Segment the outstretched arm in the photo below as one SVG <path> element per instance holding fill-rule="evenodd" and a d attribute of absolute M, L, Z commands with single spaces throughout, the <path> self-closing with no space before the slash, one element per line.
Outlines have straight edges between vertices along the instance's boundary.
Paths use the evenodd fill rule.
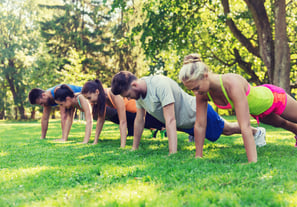
<path fill-rule="evenodd" d="M 61 118 L 62 134 L 62 138 L 59 140 L 55 140 L 58 141 L 67 141 L 70 130 L 72 125 L 75 108 L 68 109 L 71 111 L 66 112 L 66 108 L 61 106 L 60 107 Z"/>
<path fill-rule="evenodd" d="M 174 106 L 174 102 L 163 107 L 163 114 L 164 114 L 166 130 L 168 138 L 169 150 L 169 154 L 172 154 L 177 152 L 177 138 L 176 123 Z"/>
<path fill-rule="evenodd" d="M 85 114 L 86 121 L 85 136 L 83 142 L 84 144 L 88 143 L 91 135 L 93 120 L 92 121 L 91 107 L 88 101 L 82 96 L 77 97 L 79 98 L 83 111 Z"/>
<path fill-rule="evenodd" d="M 144 129 L 145 119 L 145 113 L 146 113 L 144 109 L 141 109 L 137 108 L 137 111 L 134 123 L 134 134 L 133 145 L 132 149 L 134 150 L 138 149 L 141 137 Z"/>
<path fill-rule="evenodd" d="M 46 138 L 46 134 L 47 132 L 49 119 L 51 110 L 51 106 L 44 106 L 43 109 L 43 114 L 41 120 L 41 139 L 45 139 Z"/>
<path fill-rule="evenodd" d="M 126 113 L 125 104 L 123 98 L 119 95 L 113 95 L 110 90 L 112 100 L 113 98 L 113 103 L 114 103 L 118 113 L 119 123 L 120 130 L 121 142 L 121 146 L 123 149 L 126 145 L 127 133 L 127 124 Z"/>
<path fill-rule="evenodd" d="M 99 116 L 99 114 L 97 120 L 96 129 L 95 138 L 93 144 L 97 144 L 98 142 L 99 137 L 101 133 L 105 120 L 106 109 L 105 108 L 104 114 L 103 116 Z"/>
<path fill-rule="evenodd" d="M 244 88 L 242 83 L 235 79 L 236 80 L 229 81 L 229 91 L 228 95 L 231 100 L 233 101 L 237 118 L 241 131 L 248 160 L 248 162 L 257 162 L 257 154 L 256 147 L 253 135 L 252 128 L 250 124 L 250 118 L 248 102 L 246 96 Z"/>
<path fill-rule="evenodd" d="M 195 142 L 196 152 L 195 157 L 203 157 L 203 148 L 205 139 L 207 123 L 207 109 L 208 101 L 204 99 L 203 99 L 201 95 L 196 95 L 196 119 L 194 127 L 194 132 Z"/>

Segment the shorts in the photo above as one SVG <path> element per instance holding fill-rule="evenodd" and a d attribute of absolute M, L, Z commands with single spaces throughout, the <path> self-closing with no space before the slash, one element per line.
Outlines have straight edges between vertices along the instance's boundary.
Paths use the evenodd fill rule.
<path fill-rule="evenodd" d="M 224 128 L 224 121 L 214 110 L 211 105 L 208 104 L 207 115 L 207 125 L 205 138 L 209 140 L 210 141 L 214 142 L 218 140 L 222 133 Z M 192 129 L 182 129 L 180 130 L 187 133 L 190 135 L 194 136 L 194 128 L 190 128 Z"/>
<path fill-rule="evenodd" d="M 262 113 L 258 115 L 252 115 L 253 117 L 257 119 L 258 122 L 259 118 L 263 118 L 268 115 L 272 113 L 274 113 L 280 115 L 282 114 L 286 107 L 287 101 L 287 95 L 284 89 L 281 88 L 274 85 L 268 84 L 263 84 L 265 85 L 261 85 L 271 90 L 272 93 L 274 97 L 273 103 L 271 107 L 269 109 Z"/>

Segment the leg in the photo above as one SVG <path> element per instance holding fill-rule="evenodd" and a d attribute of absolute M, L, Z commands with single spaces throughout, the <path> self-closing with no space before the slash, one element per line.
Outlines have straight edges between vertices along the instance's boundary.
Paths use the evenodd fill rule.
<path fill-rule="evenodd" d="M 106 112 L 105 119 L 106 120 L 110 121 L 116 124 L 119 124 L 119 120 L 117 110 L 113 108 L 107 106 L 106 108 Z"/>
<path fill-rule="evenodd" d="M 225 120 L 224 121 L 224 125 L 223 134 L 225 135 L 240 134 L 241 132 L 241 130 L 239 126 L 238 122 L 232 122 L 232 123 Z M 257 131 L 257 128 L 253 127 L 252 128 L 251 126 L 253 135 L 255 135 Z"/>
<path fill-rule="evenodd" d="M 297 101 L 293 99 L 290 95 L 287 94 L 287 104 L 284 111 L 283 112 L 280 116 L 285 119 L 292 122 L 297 123 L 297 113 L 293 113 L 291 112 L 296 112 L 297 110 Z M 294 133 L 296 134 L 297 133 L 293 132 Z"/>
<path fill-rule="evenodd" d="M 133 136 L 134 134 L 134 122 L 136 115 L 136 113 L 133 113 L 126 111 L 126 118 L 127 122 L 128 134 L 127 136 Z"/>
<path fill-rule="evenodd" d="M 255 128 L 251 126 L 252 132 L 254 137 L 255 143 L 257 147 L 261 147 L 266 145 L 266 139 L 265 141 L 266 132 L 265 128 L 261 127 Z M 234 122 L 232 123 L 225 121 L 224 119 L 225 123 L 223 131 L 224 136 L 225 135 L 240 134 L 241 132 L 241 130 L 239 126 L 238 122 Z"/>
<path fill-rule="evenodd" d="M 241 132 L 241 130 L 239 126 L 238 122 L 233 122 L 231 123 L 225 120 L 224 119 L 224 123 L 223 134 L 225 135 L 240 134 Z"/>
<path fill-rule="evenodd" d="M 272 126 L 285 129 L 289 131 L 290 131 L 295 134 L 296 144 L 295 142 L 295 147 L 297 147 L 297 124 L 287 120 L 283 118 L 283 117 L 273 113 L 269 115 L 264 117 L 265 118 L 260 119 L 260 121 L 266 124 L 272 125 Z"/>
<path fill-rule="evenodd" d="M 290 131 L 296 135 L 297 133 L 297 124 L 287 120 L 283 118 L 283 116 L 284 115 L 280 116 L 276 114 L 273 113 L 268 115 L 263 118 L 260 119 L 261 122 L 278 128 L 282 128 L 287 130 Z"/>
<path fill-rule="evenodd" d="M 165 128 L 165 124 L 164 124 L 152 116 L 148 113 L 146 113 L 145 120 L 145 128 L 148 129 L 152 129 L 163 130 L 161 129 Z"/>

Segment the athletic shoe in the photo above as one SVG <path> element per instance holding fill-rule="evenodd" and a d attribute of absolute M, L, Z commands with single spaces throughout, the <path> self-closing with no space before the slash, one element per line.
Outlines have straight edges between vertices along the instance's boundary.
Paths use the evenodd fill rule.
<path fill-rule="evenodd" d="M 150 138 L 156 138 L 158 130 L 159 129 L 151 129 L 150 132 L 151 130 L 151 134 Z"/>
<path fill-rule="evenodd" d="M 189 135 L 188 138 L 189 138 L 189 142 L 194 142 L 195 140 L 193 135 Z"/>
<path fill-rule="evenodd" d="M 261 127 L 258 127 L 257 130 L 256 134 L 254 135 L 255 143 L 257 147 L 262 147 L 266 145 L 266 139 L 265 141 L 266 132 L 265 128 Z"/>
<path fill-rule="evenodd" d="M 161 138 L 167 137 L 167 133 L 165 128 L 164 130 L 160 130 Z"/>

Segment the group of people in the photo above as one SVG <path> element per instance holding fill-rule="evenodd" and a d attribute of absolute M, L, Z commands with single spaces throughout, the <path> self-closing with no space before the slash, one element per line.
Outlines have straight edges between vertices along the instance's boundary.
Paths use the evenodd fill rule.
<path fill-rule="evenodd" d="M 96 130 L 93 144 L 97 144 L 101 132 L 106 119 L 120 125 L 121 147 L 125 147 L 127 136 L 132 136 L 134 129 L 134 121 L 136 114 L 136 101 L 121 97 L 121 96 L 112 94 L 109 88 L 104 88 L 99 80 L 95 80 L 86 82 L 83 87 L 67 84 L 61 84 L 45 90 L 37 88 L 32 89 L 29 93 L 29 100 L 31 104 L 35 104 L 43 106 L 43 112 L 41 120 L 41 139 L 45 139 L 47 131 L 50 114 L 52 107 L 59 105 L 61 117 L 62 138 L 55 140 L 64 142 L 67 141 L 71 126 L 73 122 L 75 109 L 77 109 L 84 112 L 86 122 L 85 135 L 83 143 L 88 143 L 90 139 L 93 121 L 93 117 L 97 118 Z M 164 130 L 165 125 L 147 113 L 145 123 L 145 128 L 159 130 Z"/>
<path fill-rule="evenodd" d="M 82 87 L 64 84 L 56 86 L 45 91 L 37 88 L 30 91 L 29 98 L 31 104 L 37 104 L 44 107 L 41 122 L 41 138 L 45 139 L 51 107 L 59 104 L 61 114 L 62 138 L 58 141 L 67 141 L 73 119 L 75 107 L 85 113 L 86 124 L 85 135 L 83 143 L 89 143 L 92 127 L 92 116 L 97 118 L 96 132 L 93 144 L 97 144 L 105 120 L 109 120 L 120 125 L 121 147 L 125 147 L 127 136 L 134 135 L 132 150 L 138 149 L 144 128 L 161 130 L 165 128 L 167 133 L 169 150 L 170 154 L 177 152 L 177 131 L 182 131 L 194 137 L 196 152 L 195 157 L 202 157 L 205 138 L 214 143 L 222 135 L 242 134 L 248 162 L 257 162 L 257 153 L 256 146 L 260 147 L 266 145 L 265 137 L 266 133 L 265 128 L 261 127 L 253 128 L 250 123 L 250 114 L 259 122 L 286 129 L 294 133 L 297 140 L 297 114 L 291 112 L 297 108 L 297 102 L 282 89 L 276 86 L 267 84 L 259 86 L 251 86 L 242 76 L 235 74 L 216 74 L 211 72 L 206 64 L 202 62 L 198 54 L 190 54 L 185 57 L 183 66 L 180 71 L 179 78 L 186 88 L 194 92 L 195 96 L 189 95 L 173 80 L 165 76 L 158 75 L 143 77 L 139 79 L 129 71 L 122 71 L 113 76 L 111 83 L 111 88 L 104 88 L 99 80 L 89 81 Z M 210 100 L 218 107 L 224 109 L 234 109 L 238 122 L 228 122 L 218 115 L 209 103 Z"/>

